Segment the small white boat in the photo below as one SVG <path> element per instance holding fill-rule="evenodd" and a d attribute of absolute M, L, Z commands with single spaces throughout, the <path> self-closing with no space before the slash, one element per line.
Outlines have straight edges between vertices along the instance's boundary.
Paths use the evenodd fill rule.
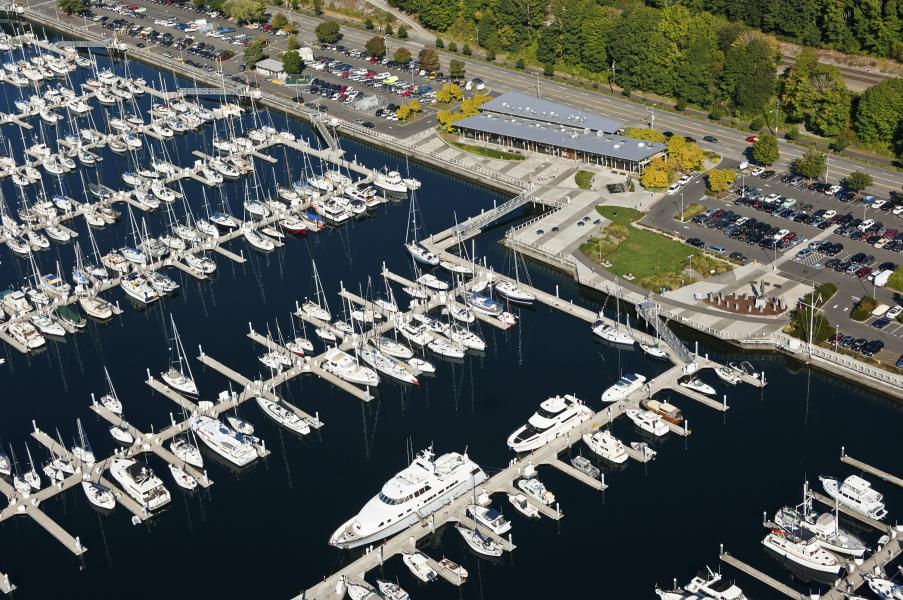
<path fill-rule="evenodd" d="M 628 331 L 624 329 L 619 325 L 611 325 L 600 319 L 594 322 L 591 328 L 594 334 L 607 341 L 612 343 L 633 346 L 635 342 L 634 338 L 630 335 Z"/>
<path fill-rule="evenodd" d="M 181 460 L 188 464 L 198 468 L 203 468 L 203 458 L 201 453 L 197 446 L 188 441 L 186 438 L 180 437 L 171 442 L 169 446 L 170 451 Z"/>
<path fill-rule="evenodd" d="M 471 529 L 456 523 L 455 527 L 469 547 L 474 551 L 479 554 L 492 557 L 497 557 L 501 556 L 503 552 L 503 548 L 490 538 L 476 530 Z"/>
<path fill-rule="evenodd" d="M 284 406 L 280 403 L 260 396 L 254 397 L 257 403 L 266 415 L 281 425 L 292 431 L 301 435 L 307 435 L 310 431 L 310 427 L 306 420 Z"/>
<path fill-rule="evenodd" d="M 640 452 L 645 463 L 655 458 L 658 453 L 653 449 L 645 442 L 631 442 L 630 445 L 633 450 Z"/>
<path fill-rule="evenodd" d="M 377 586 L 383 596 L 386 600 L 409 600 L 410 595 L 397 584 L 392 582 L 381 580 L 377 580 Z"/>
<path fill-rule="evenodd" d="M 466 509 L 467 513 L 478 523 L 494 533 L 501 536 L 511 530 L 512 524 L 500 512 L 493 508 L 476 504 L 470 504 Z"/>
<path fill-rule="evenodd" d="M 125 445 L 132 445 L 134 442 L 134 438 L 131 433 L 127 430 L 114 425 L 109 428 L 110 433 L 113 438 L 118 442 Z"/>
<path fill-rule="evenodd" d="M 91 504 L 100 508 L 107 510 L 112 510 L 116 505 L 115 497 L 111 490 L 99 483 L 87 480 L 83 480 L 82 485 L 83 491 Z"/>
<path fill-rule="evenodd" d="M 541 481 L 535 477 L 530 477 L 518 480 L 517 485 L 523 492 L 537 500 L 543 504 L 549 506 L 555 503 L 555 495 L 544 486 Z"/>
<path fill-rule="evenodd" d="M 723 381 L 731 385 L 736 385 L 742 381 L 742 378 L 739 372 L 728 366 L 725 366 L 715 369 L 716 375 Z"/>
<path fill-rule="evenodd" d="M 253 424 L 246 420 L 234 415 L 229 415 L 226 419 L 229 425 L 238 432 L 248 436 L 253 436 L 255 430 Z"/>
<path fill-rule="evenodd" d="M 642 387 L 646 381 L 646 377 L 637 373 L 629 373 L 620 378 L 617 382 L 604 391 L 601 397 L 602 401 L 609 403 L 624 400 L 634 392 Z"/>
<path fill-rule="evenodd" d="M 680 381 L 679 385 L 705 395 L 715 396 L 716 390 L 711 386 L 707 384 L 695 377 L 688 380 Z"/>
<path fill-rule="evenodd" d="M 650 411 L 631 409 L 626 412 L 628 418 L 638 427 L 642 430 L 656 436 L 665 436 L 670 430 L 667 423 L 658 415 Z"/>
<path fill-rule="evenodd" d="M 639 342 L 638 345 L 643 352 L 650 357 L 657 360 L 667 360 L 667 353 L 658 343 L 650 344 Z"/>
<path fill-rule="evenodd" d="M 431 274 L 427 273 L 417 278 L 417 282 L 426 287 L 438 291 L 447 291 L 450 287 L 448 283 Z"/>
<path fill-rule="evenodd" d="M 408 567 L 412 574 L 424 583 L 429 583 L 438 580 L 438 574 L 428 563 L 428 559 L 422 553 L 416 552 L 414 553 L 402 553 L 402 559 L 404 564 Z"/>
<path fill-rule="evenodd" d="M 538 508 L 529 502 L 523 493 L 519 493 L 515 494 L 508 494 L 508 499 L 512 506 L 522 514 L 527 517 L 533 519 L 538 519 L 540 515 Z"/>
<path fill-rule="evenodd" d="M 842 564 L 835 555 L 822 548 L 817 539 L 813 537 L 806 541 L 791 537 L 785 532 L 781 530 L 772 530 L 762 541 L 764 546 L 778 555 L 798 565 L 813 571 L 834 575 L 839 574 Z"/>
<path fill-rule="evenodd" d="M 410 365 L 416 369 L 421 373 L 429 373 L 431 374 L 436 372 L 436 369 L 434 365 L 428 361 L 424 359 L 415 357 L 408 361 Z"/>
<path fill-rule="evenodd" d="M 168 467 L 175 482 L 184 489 L 189 490 L 195 489 L 198 485 L 197 480 L 192 476 L 182 469 L 169 463 Z"/>

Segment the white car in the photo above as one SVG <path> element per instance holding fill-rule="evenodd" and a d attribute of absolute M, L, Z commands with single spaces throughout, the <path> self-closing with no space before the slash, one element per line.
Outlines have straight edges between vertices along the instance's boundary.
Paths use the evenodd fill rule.
<path fill-rule="evenodd" d="M 903 215 L 903 204 L 900 205 L 893 209 L 893 214 L 898 216 Z"/>
<path fill-rule="evenodd" d="M 677 182 L 680 186 L 684 186 L 688 184 L 692 179 L 690 175 L 683 175 Z"/>
<path fill-rule="evenodd" d="M 837 212 L 834 210 L 828 210 L 823 216 L 824 219 L 831 219 L 837 215 Z"/>
<path fill-rule="evenodd" d="M 903 314 L 903 309 L 900 305 L 896 305 L 888 310 L 885 314 L 885 318 L 886 317 L 890 319 L 896 319 L 902 312 Z"/>
<path fill-rule="evenodd" d="M 868 219 L 864 221 L 858 226 L 859 230 L 864 232 L 873 226 L 875 222 L 874 221 L 873 219 Z"/>
<path fill-rule="evenodd" d="M 833 195 L 842 190 L 842 186 L 835 184 L 825 190 L 825 194 L 828 195 Z"/>
<path fill-rule="evenodd" d="M 757 176 L 764 172 L 766 168 L 758 166 L 754 168 L 753 168 L 750 173 L 753 176 Z"/>
<path fill-rule="evenodd" d="M 683 186 L 678 182 L 679 183 L 672 184 L 667 190 L 667 195 L 673 195 L 677 193 Z"/>

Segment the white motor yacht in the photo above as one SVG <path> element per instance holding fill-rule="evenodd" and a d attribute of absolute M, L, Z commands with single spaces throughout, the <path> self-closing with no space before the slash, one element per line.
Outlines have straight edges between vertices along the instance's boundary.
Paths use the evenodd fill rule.
<path fill-rule="evenodd" d="M 828 512 L 820 514 L 810 512 L 811 498 L 804 499 L 803 512 L 787 506 L 783 507 L 776 512 L 774 521 L 781 529 L 804 538 L 807 533 L 814 535 L 824 549 L 834 553 L 859 558 L 865 554 L 867 547 L 859 538 L 839 527 L 836 516 L 832 513 Z"/>
<path fill-rule="evenodd" d="M 424 583 L 429 583 L 438 580 L 438 573 L 429 565 L 428 560 L 423 554 L 416 552 L 414 553 L 402 553 L 402 559 L 404 564 L 408 567 L 412 574 Z"/>
<path fill-rule="evenodd" d="M 517 487 L 523 491 L 527 495 L 532 497 L 548 507 L 555 503 L 555 495 L 545 487 L 541 481 L 535 477 L 530 477 L 518 480 Z"/>
<path fill-rule="evenodd" d="M 486 479 L 486 473 L 465 454 L 451 452 L 436 458 L 430 448 L 417 454 L 413 462 L 386 482 L 379 493 L 368 502 L 359 513 L 340 526 L 330 538 L 330 544 L 343 549 L 353 548 L 373 543 L 402 531 L 440 509 L 455 499 L 469 492 Z"/>
<path fill-rule="evenodd" d="M 373 185 L 378 189 L 389 194 L 399 196 L 405 196 L 408 192 L 408 187 L 401 176 L 397 171 L 391 171 L 387 172 L 380 172 L 373 181 Z"/>
<path fill-rule="evenodd" d="M 510 531 L 512 524 L 497 510 L 489 506 L 482 506 L 478 504 L 471 504 L 466 508 L 467 514 L 471 516 L 478 524 L 498 535 L 502 535 Z"/>
<path fill-rule="evenodd" d="M 705 395 L 714 396 L 716 393 L 716 389 L 697 378 L 694 377 L 687 380 L 680 381 L 679 385 Z"/>
<path fill-rule="evenodd" d="M 661 600 L 747 600 L 747 597 L 739 587 L 734 584 L 723 579 L 721 574 L 714 572 L 707 566 L 706 571 L 701 571 L 682 589 L 671 591 L 666 591 L 656 588 L 656 593 Z"/>
<path fill-rule="evenodd" d="M 825 492 L 839 503 L 856 512 L 877 520 L 882 520 L 888 515 L 884 504 L 882 495 L 871 487 L 868 481 L 856 475 L 852 475 L 846 478 L 842 483 L 836 479 L 828 477 L 820 477 Z"/>
<path fill-rule="evenodd" d="M 538 508 L 529 502 L 523 493 L 518 493 L 516 494 L 508 494 L 508 500 L 516 510 L 525 516 L 532 519 L 538 519 L 540 515 Z"/>
<path fill-rule="evenodd" d="M 792 536 L 781 530 L 774 530 L 766 535 L 762 542 L 764 546 L 778 555 L 798 565 L 813 571 L 835 575 L 839 574 L 842 564 L 835 555 L 822 548 L 816 539 L 812 538 L 805 541 Z"/>
<path fill-rule="evenodd" d="M 603 392 L 601 397 L 602 401 L 607 403 L 620 401 L 625 399 L 635 391 L 641 388 L 646 381 L 646 377 L 637 373 L 629 373 L 620 378 L 618 381 Z"/>
<path fill-rule="evenodd" d="M 567 433 L 592 417 L 594 412 L 581 401 L 573 395 L 551 397 L 543 401 L 538 409 L 529 419 L 527 424 L 519 428 L 510 435 L 507 441 L 508 446 L 516 452 L 525 452 L 534 450 Z"/>
<path fill-rule="evenodd" d="M 352 356 L 337 348 L 332 348 L 325 353 L 321 366 L 325 371 L 329 372 L 342 379 L 351 383 L 366 386 L 374 386 L 378 385 L 379 381 L 377 374 L 373 369 L 359 364 Z"/>
<path fill-rule="evenodd" d="M 409 594 L 396 583 L 377 579 L 377 586 L 383 598 L 387 600 L 410 600 Z"/>
<path fill-rule="evenodd" d="M 626 462 L 629 456 L 623 443 L 606 429 L 591 434 L 587 433 L 582 436 L 584 443 L 594 452 L 605 459 L 618 464 Z"/>
<path fill-rule="evenodd" d="M 630 409 L 626 411 L 627 417 L 638 427 L 642 430 L 656 436 L 665 436 L 670 430 L 667 423 L 658 415 L 652 412 L 645 410 Z"/>
<path fill-rule="evenodd" d="M 865 578 L 868 583 L 869 588 L 882 600 L 903 600 L 903 585 L 895 583 L 887 579 L 873 575 L 866 575 Z"/>
<path fill-rule="evenodd" d="M 113 458 L 110 464 L 110 472 L 114 479 L 119 483 L 123 490 L 143 507 L 149 510 L 157 510 L 170 502 L 171 498 L 170 493 L 159 479 L 148 466 L 139 464 L 135 459 Z"/>
<path fill-rule="evenodd" d="M 200 414 L 192 419 L 191 428 L 200 440 L 204 442 L 211 450 L 231 463 L 239 467 L 246 466 L 258 458 L 258 453 L 254 445 L 249 437 L 232 429 L 220 421 Z"/>

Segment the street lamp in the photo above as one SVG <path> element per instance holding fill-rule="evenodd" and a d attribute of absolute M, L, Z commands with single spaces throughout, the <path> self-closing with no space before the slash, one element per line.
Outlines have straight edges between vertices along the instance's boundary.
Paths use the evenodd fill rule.
<path fill-rule="evenodd" d="M 685 222 L 684 203 L 684 195 L 681 191 L 680 196 L 681 202 L 680 217 L 681 224 Z"/>

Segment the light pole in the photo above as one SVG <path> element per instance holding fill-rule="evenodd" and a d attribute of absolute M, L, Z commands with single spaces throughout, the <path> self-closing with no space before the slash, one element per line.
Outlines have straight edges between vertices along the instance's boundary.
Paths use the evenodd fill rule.
<path fill-rule="evenodd" d="M 825 183 L 827 183 L 829 179 L 829 167 L 830 157 L 831 151 L 829 150 L 827 154 L 825 156 Z"/>
<path fill-rule="evenodd" d="M 684 195 L 681 191 L 680 196 L 681 201 L 680 218 L 680 222 L 683 223 L 685 222 L 684 203 Z"/>

